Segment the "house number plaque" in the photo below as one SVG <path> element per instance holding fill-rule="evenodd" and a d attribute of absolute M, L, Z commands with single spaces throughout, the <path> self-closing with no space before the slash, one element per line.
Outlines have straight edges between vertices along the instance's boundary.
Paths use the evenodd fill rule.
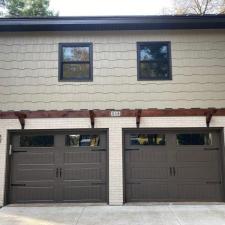
<path fill-rule="evenodd" d="M 120 117 L 121 116 L 121 112 L 119 111 L 111 111 L 111 117 Z"/>

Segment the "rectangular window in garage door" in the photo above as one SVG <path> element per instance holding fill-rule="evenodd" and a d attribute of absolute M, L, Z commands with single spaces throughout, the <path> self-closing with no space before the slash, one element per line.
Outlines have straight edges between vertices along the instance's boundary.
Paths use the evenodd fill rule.
<path fill-rule="evenodd" d="M 210 133 L 178 133 L 180 134 L 176 134 L 176 139 L 177 145 L 212 145 L 212 134 Z"/>
<path fill-rule="evenodd" d="M 20 147 L 53 147 L 54 145 L 54 136 L 52 135 L 23 135 L 21 136 L 20 137 Z"/>
<path fill-rule="evenodd" d="M 165 135 L 166 134 L 131 134 L 130 137 L 130 145 L 142 145 L 140 146 L 147 145 L 164 145 L 166 144 Z"/>
<path fill-rule="evenodd" d="M 96 135 L 80 134 L 69 134 L 71 135 L 66 135 L 65 141 L 65 145 L 67 146 L 74 147 L 96 147 L 100 145 L 100 135 Z"/>

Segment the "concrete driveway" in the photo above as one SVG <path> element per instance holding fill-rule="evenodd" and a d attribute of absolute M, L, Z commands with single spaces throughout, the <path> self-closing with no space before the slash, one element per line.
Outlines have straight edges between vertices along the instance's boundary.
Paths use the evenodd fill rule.
<path fill-rule="evenodd" d="M 56 205 L 46 205 L 8 206 L 0 209 L 0 225 L 225 225 L 225 204 L 171 204 L 133 205 L 117 206 L 97 205 L 93 206 L 89 205 L 73 205 L 60 204 Z"/>

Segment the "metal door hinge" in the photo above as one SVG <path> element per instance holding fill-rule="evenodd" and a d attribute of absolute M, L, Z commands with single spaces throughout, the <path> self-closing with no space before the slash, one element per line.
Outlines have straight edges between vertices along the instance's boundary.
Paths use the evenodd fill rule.
<path fill-rule="evenodd" d="M 25 184 L 11 184 L 11 186 L 19 187 L 23 187 L 27 185 Z"/>
<path fill-rule="evenodd" d="M 135 148 L 130 148 L 128 149 L 128 148 L 124 150 L 126 151 L 139 151 L 141 149 Z"/>
<path fill-rule="evenodd" d="M 19 151 L 12 151 L 12 153 L 21 153 L 28 152 L 26 150 L 23 150 Z"/>

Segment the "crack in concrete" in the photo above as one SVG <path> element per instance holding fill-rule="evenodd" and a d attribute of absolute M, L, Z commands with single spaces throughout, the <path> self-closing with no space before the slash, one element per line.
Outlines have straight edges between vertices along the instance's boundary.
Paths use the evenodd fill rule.
<path fill-rule="evenodd" d="M 175 212 L 172 207 L 172 203 L 171 205 L 170 203 L 168 207 L 174 216 L 178 224 L 181 225 L 183 224 L 179 217 L 178 216 Z"/>
<path fill-rule="evenodd" d="M 84 207 L 83 207 L 80 214 L 77 219 L 75 223 L 75 225 L 78 225 L 80 219 L 84 212 L 84 211 L 87 207 L 88 206 Z"/>

